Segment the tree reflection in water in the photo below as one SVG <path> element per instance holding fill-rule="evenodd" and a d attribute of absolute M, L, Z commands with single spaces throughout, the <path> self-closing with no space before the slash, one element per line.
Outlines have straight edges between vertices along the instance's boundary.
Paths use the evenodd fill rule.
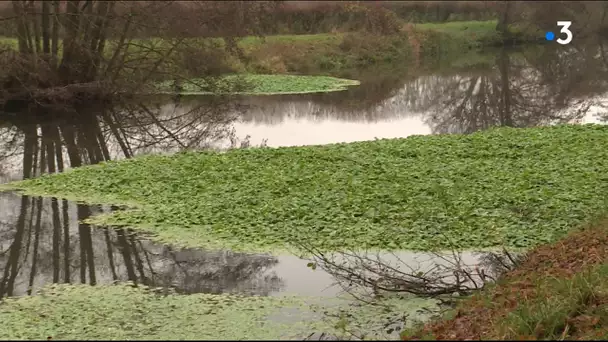
<path fill-rule="evenodd" d="M 177 250 L 139 238 L 129 229 L 96 228 L 82 222 L 90 216 L 119 208 L 78 204 L 54 198 L 22 196 L 12 193 L 0 193 L 2 212 L 0 216 L 0 265 L 4 265 L 0 283 L 0 297 L 30 294 L 46 284 L 54 282 L 97 284 L 124 281 L 158 287 L 170 287 L 180 293 L 213 292 L 236 292 L 266 295 L 283 287 L 283 281 L 269 269 L 279 261 L 267 255 L 236 253 L 225 251 Z M 3 114 L 5 128 L 0 135 L 5 143 L 2 152 L 4 181 L 35 177 L 45 173 L 63 172 L 65 168 L 97 163 L 113 159 L 129 158 L 141 152 L 172 151 L 207 147 L 211 143 L 230 134 L 230 124 L 236 117 L 225 115 L 227 109 L 214 102 L 199 106 L 184 113 L 164 110 L 149 103 L 121 106 L 120 111 L 96 108 L 89 110 L 82 108 L 67 113 L 22 111 L 14 115 Z"/>
<path fill-rule="evenodd" d="M 400 82 L 395 82 L 395 75 L 389 75 L 390 82 L 363 81 L 361 86 L 341 93 L 315 94 L 300 96 L 257 97 L 242 100 L 251 108 L 245 112 L 242 121 L 257 125 L 277 125 L 289 120 L 309 120 L 321 124 L 326 121 L 359 123 L 362 129 L 379 122 L 395 122 L 407 118 L 419 118 L 434 134 L 451 133 L 468 133 L 499 126 L 530 127 L 555 123 L 578 122 L 598 109 L 608 88 L 605 48 L 602 44 L 590 44 L 573 45 L 569 47 L 536 47 L 519 50 L 502 49 L 483 53 L 477 62 L 460 66 L 458 61 L 454 61 L 454 66 L 433 71 L 421 72 L 415 76 L 404 73 L 400 78 Z M 273 136 L 267 136 L 269 143 L 273 143 Z M 378 96 L 382 91 L 384 98 Z"/>

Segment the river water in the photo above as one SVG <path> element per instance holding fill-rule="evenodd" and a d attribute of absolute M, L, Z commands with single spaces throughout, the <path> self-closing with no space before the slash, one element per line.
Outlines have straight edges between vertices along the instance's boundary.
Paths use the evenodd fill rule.
<path fill-rule="evenodd" d="M 362 72 L 361 85 L 342 92 L 280 96 L 149 98 L 117 107 L 90 106 L 46 116 L 33 113 L 31 109 L 0 114 L 0 182 L 7 182 L 76 166 L 152 153 L 170 153 L 185 149 L 224 148 L 243 146 L 297 146 L 404 137 L 420 134 L 470 133 L 498 126 L 528 127 L 561 123 L 604 123 L 608 118 L 605 103 L 608 93 L 608 68 L 601 43 L 569 48 L 529 48 L 489 51 L 453 59 L 437 58 L 411 70 L 396 67 L 392 72 Z M 181 250 L 151 242 L 127 229 L 91 227 L 80 220 L 112 208 L 72 203 L 61 199 L 35 198 L 6 192 L 0 195 L 0 297 L 26 295 L 47 284 L 60 282 L 99 284 L 130 280 L 139 283 L 172 288 L 181 293 L 222 292 L 270 295 L 336 296 L 341 290 L 332 275 L 319 269 L 314 271 L 307 267 L 307 261 L 291 255 L 276 256 L 225 251 Z M 429 255 L 402 252 L 396 254 L 409 267 L 429 265 Z M 478 259 L 469 253 L 463 256 L 472 265 Z"/>

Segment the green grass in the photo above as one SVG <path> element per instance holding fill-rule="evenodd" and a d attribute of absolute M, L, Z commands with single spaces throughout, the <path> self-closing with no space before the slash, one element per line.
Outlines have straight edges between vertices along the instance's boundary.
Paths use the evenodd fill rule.
<path fill-rule="evenodd" d="M 482 36 L 491 33 L 493 34 L 496 30 L 497 21 L 493 20 L 488 21 L 460 21 L 440 23 L 422 23 L 413 25 L 415 28 L 421 30 L 431 30 L 446 33 L 455 36 L 469 37 L 474 36 Z"/>
<path fill-rule="evenodd" d="M 608 268 L 608 245 L 607 222 L 605 217 L 569 234 L 560 240 L 534 248 L 528 252 L 515 269 L 502 275 L 498 281 L 463 299 L 442 316 L 408 328 L 401 332 L 402 339 L 410 340 L 596 340 L 608 337 Z"/>
<path fill-rule="evenodd" d="M 344 330 L 367 333 L 370 338 L 383 339 L 386 321 L 407 314 L 423 317 L 417 311 L 432 304 L 426 299 L 398 298 L 382 301 L 383 306 L 348 306 L 340 299 L 292 297 L 269 297 L 201 294 L 181 295 L 170 294 L 166 295 L 155 294 L 148 289 L 136 288 L 124 284 L 97 286 L 63 284 L 46 287 L 38 295 L 4 299 L 0 306 L 0 318 L 3 323 L 0 333 L 0 340 L 42 340 L 50 337 L 54 340 L 223 340 L 256 340 L 301 339 L 314 331 L 338 335 L 347 334 Z M 391 308 L 395 310 L 387 313 L 384 308 Z"/>
<path fill-rule="evenodd" d="M 521 298 L 522 303 L 513 311 L 508 314 L 505 319 L 499 326 L 508 339 L 516 339 L 522 336 L 528 337 L 532 336 L 544 340 L 554 340 L 563 339 L 564 330 L 568 324 L 568 320 L 574 316 L 581 314 L 588 309 L 590 301 L 593 301 L 597 291 L 605 282 L 608 277 L 608 266 L 603 266 L 577 274 L 572 279 L 556 278 L 541 278 L 535 285 L 538 289 L 538 293 L 532 298 Z M 607 308 L 603 306 L 604 316 L 608 317 Z"/>
<path fill-rule="evenodd" d="M 479 40 L 483 42 L 490 42 L 500 34 L 496 31 L 497 20 L 490 20 L 488 21 L 459 21 L 440 23 L 427 23 L 415 24 L 414 27 L 419 30 L 441 32 L 455 39 L 460 39 Z M 510 33 L 521 38 L 543 38 L 544 36 L 542 32 L 536 28 L 530 25 L 514 24 L 509 26 Z"/>
<path fill-rule="evenodd" d="M 526 297 L 519 296 L 517 308 L 506 314 L 503 320 L 496 322 L 496 326 L 489 331 L 488 339 L 513 340 L 523 339 L 550 340 L 561 340 L 573 338 L 585 340 L 605 340 L 608 336 L 608 309 L 606 280 L 608 279 L 608 265 L 604 264 L 576 273 L 572 278 L 562 277 L 543 277 L 539 275 L 532 285 L 535 290 L 533 294 Z M 487 307 L 491 309 L 494 305 L 492 298 L 484 298 Z"/>
<path fill-rule="evenodd" d="M 237 94 L 267 95 L 278 94 L 297 94 L 321 92 L 328 92 L 345 90 L 348 86 L 359 85 L 359 81 L 323 76 L 285 75 L 233 75 L 225 76 L 218 80 L 218 83 L 215 89 L 220 89 L 219 93 L 226 92 Z M 183 95 L 202 94 L 206 94 L 210 93 L 208 84 L 202 79 L 192 79 L 181 84 L 182 91 L 178 92 Z M 166 93 L 175 94 L 174 81 L 163 81 L 158 87 L 161 93 Z M 242 90 L 230 91 L 240 86 L 244 87 Z"/>
<path fill-rule="evenodd" d="M 18 47 L 18 42 L 16 38 L 7 37 L 3 36 L 0 36 L 0 45 L 4 45 L 10 47 L 14 49 L 17 49 Z"/>
<path fill-rule="evenodd" d="M 275 35 L 263 37 L 259 37 L 251 36 L 245 37 L 239 41 L 240 45 L 245 48 L 250 46 L 259 45 L 267 43 L 283 43 L 306 42 L 311 42 L 320 43 L 318 42 L 339 43 L 344 35 L 339 33 L 335 34 L 327 33 L 323 33 L 321 34 L 293 35 Z"/>
<path fill-rule="evenodd" d="M 425 56 L 437 56 L 441 59 L 451 59 L 457 56 L 464 54 L 469 50 L 478 50 L 488 47 L 501 47 L 507 44 L 537 42 L 545 35 L 532 25 L 513 24 L 509 26 L 509 33 L 508 37 L 503 37 L 501 33 L 496 30 L 496 20 L 489 21 L 471 21 L 436 23 L 427 23 L 414 25 L 415 30 L 427 36 L 421 47 Z M 505 42 L 505 38 L 508 38 L 508 42 Z"/>
<path fill-rule="evenodd" d="M 507 304 L 501 299 L 496 299 L 494 290 L 488 289 L 478 293 L 475 303 L 494 315 L 502 318 L 488 321 L 492 321 L 492 325 L 481 327 L 475 326 L 476 330 L 485 332 L 480 339 L 489 340 L 604 340 L 608 337 L 608 290 L 606 283 L 608 276 L 608 265 L 603 264 L 577 273 L 572 277 L 553 277 L 530 273 L 528 279 L 515 278 L 501 284 L 504 292 L 508 291 L 510 284 L 514 284 L 511 290 L 511 302 Z M 414 340 L 419 338 L 425 340 L 441 340 L 424 329 L 424 323 L 401 331 L 402 340 Z M 453 320 L 456 316 L 456 309 L 443 316 L 442 320 Z M 524 296 L 518 290 L 527 291 Z M 479 337 L 471 335 L 471 340 Z M 525 288 L 518 283 L 526 284 Z"/>
<path fill-rule="evenodd" d="M 521 298 L 521 302 L 516 309 L 506 315 L 504 320 L 498 324 L 497 329 L 502 339 L 515 340 L 524 337 L 532 337 L 539 340 L 563 340 L 575 334 L 584 340 L 593 339 L 605 340 L 608 336 L 608 310 L 606 281 L 608 277 L 608 265 L 601 265 L 579 273 L 571 278 L 540 278 L 535 285 L 538 290 L 532 298 Z"/>
<path fill-rule="evenodd" d="M 429 37 L 422 47 L 425 51 L 431 49 L 438 49 L 440 55 L 448 55 L 457 54 L 470 49 L 478 49 L 487 46 L 502 45 L 501 35 L 496 30 L 496 21 L 463 21 L 461 22 L 431 23 L 417 24 L 414 26 L 417 31 L 429 34 Z"/>
<path fill-rule="evenodd" d="M 75 169 L 71 171 L 10 184 L 3 187 L 25 189 L 28 193 L 58 196 L 98 203 L 132 204 L 136 209 L 97 217 L 96 223 L 129 225 L 146 229 L 158 240 L 179 245 L 250 250 L 272 250 L 304 241 L 325 249 L 363 248 L 424 250 L 453 248 L 470 249 L 497 247 L 525 248 L 557 239 L 574 227 L 585 223 L 606 212 L 608 183 L 608 127 L 592 125 L 572 126 L 520 129 L 502 128 L 466 135 L 415 136 L 407 138 L 317 146 L 236 150 L 225 153 L 205 152 L 190 152 L 167 156 L 155 155 Z"/>

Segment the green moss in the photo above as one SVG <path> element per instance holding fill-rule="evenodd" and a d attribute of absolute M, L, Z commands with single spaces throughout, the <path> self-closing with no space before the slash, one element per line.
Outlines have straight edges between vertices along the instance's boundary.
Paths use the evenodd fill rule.
<path fill-rule="evenodd" d="M 324 33 L 320 34 L 314 34 L 292 35 L 275 35 L 263 37 L 248 36 L 244 38 L 239 41 L 239 45 L 245 48 L 252 46 L 270 43 L 283 43 L 306 42 L 313 42 L 318 43 L 322 42 L 329 43 L 339 43 L 344 35 L 339 33 L 337 34 Z"/>
<path fill-rule="evenodd" d="M 478 39 L 481 37 L 488 35 L 492 35 L 496 33 L 497 20 L 490 20 L 488 21 L 459 21 L 440 23 L 427 23 L 415 24 L 415 28 L 421 30 L 430 30 L 445 33 L 455 37 L 465 37 L 473 39 Z"/>
<path fill-rule="evenodd" d="M 5 188 L 25 189 L 32 194 L 44 194 L 95 202 L 135 205 L 135 209 L 96 217 L 96 223 L 128 225 L 145 228 L 161 241 L 191 246 L 270 250 L 306 241 L 325 249 L 364 248 L 424 250 L 454 248 L 469 249 L 497 247 L 526 248 L 561 237 L 572 228 L 589 221 L 605 212 L 608 206 L 605 196 L 608 186 L 608 126 L 578 125 L 523 129 L 502 128 L 466 135 L 413 136 L 406 139 L 393 139 L 319 146 L 234 150 L 226 153 L 190 152 L 167 156 L 156 155 L 80 168 L 67 172 L 9 184 Z"/>
<path fill-rule="evenodd" d="M 361 84 L 357 81 L 324 76 L 280 75 L 232 75 L 219 78 L 212 87 L 203 79 L 193 79 L 180 83 L 179 87 L 182 91 L 176 91 L 175 81 L 164 81 L 159 84 L 160 92 L 173 94 L 178 93 L 183 95 L 204 94 L 208 94 L 210 88 L 215 89 L 220 89 L 220 93 L 265 95 L 280 94 L 296 94 L 320 92 L 328 92 L 345 90 L 346 87 Z"/>
<path fill-rule="evenodd" d="M 0 46 L 5 46 L 13 49 L 17 49 L 18 47 L 18 42 L 16 38 L 15 38 L 0 36 Z"/>

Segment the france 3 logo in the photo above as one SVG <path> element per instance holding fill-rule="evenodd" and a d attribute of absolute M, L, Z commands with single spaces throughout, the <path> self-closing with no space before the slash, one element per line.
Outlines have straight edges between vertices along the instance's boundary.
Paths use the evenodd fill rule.
<path fill-rule="evenodd" d="M 562 45 L 566 45 L 570 43 L 571 42 L 573 38 L 573 34 L 572 33 L 569 29 L 572 23 L 571 21 L 557 21 L 557 27 L 561 27 L 560 34 L 565 35 L 565 39 L 562 39 L 561 37 L 556 40 L 556 42 Z M 547 41 L 552 41 L 556 38 L 554 33 L 550 31 L 545 33 L 545 37 Z"/>

